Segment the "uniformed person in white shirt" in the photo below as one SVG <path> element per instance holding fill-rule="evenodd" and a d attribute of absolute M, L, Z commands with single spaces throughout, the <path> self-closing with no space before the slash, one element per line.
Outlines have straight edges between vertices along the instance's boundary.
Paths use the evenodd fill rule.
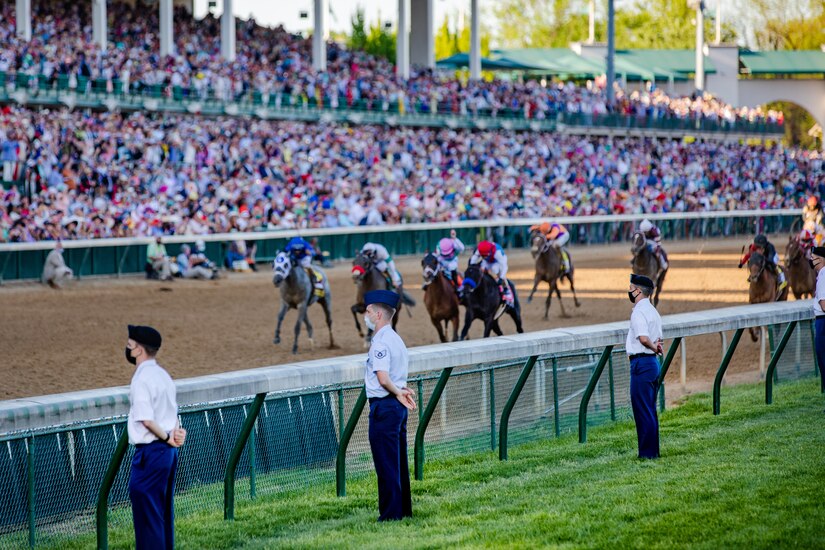
<path fill-rule="evenodd" d="M 821 391 L 825 394 L 825 268 L 825 247 L 820 246 L 812 249 L 810 264 L 816 272 L 816 284 L 813 303 L 813 310 L 815 317 L 815 345 L 816 357 L 820 373 Z"/>
<path fill-rule="evenodd" d="M 631 274 L 628 296 L 633 306 L 626 344 L 626 351 L 630 360 L 630 387 L 631 401 L 637 433 L 639 458 L 659 458 L 659 428 L 655 402 L 658 389 L 659 365 L 657 356 L 662 353 L 662 329 L 661 318 L 649 299 L 654 289 L 654 282 L 649 277 Z"/>
<path fill-rule="evenodd" d="M 179 426 L 175 385 L 168 373 L 154 360 L 163 340 L 158 331 L 151 327 L 129 325 L 125 353 L 127 361 L 137 367 L 130 384 L 130 408 L 127 424 L 129 442 L 136 446 L 131 466 L 130 489 L 135 533 L 136 547 L 139 550 L 174 549 L 174 500 L 175 478 L 178 456 L 178 449 L 185 441 L 186 431 Z"/>
<path fill-rule="evenodd" d="M 405 344 L 391 326 L 399 301 L 399 295 L 394 292 L 385 290 L 375 290 L 365 294 L 365 323 L 374 333 L 366 362 L 365 377 L 366 394 L 369 400 L 369 439 L 378 481 L 378 493 L 379 521 L 396 520 L 412 516 L 412 512 L 407 447 L 407 425 L 408 411 L 416 409 L 414 392 L 407 387 L 408 355 Z"/>

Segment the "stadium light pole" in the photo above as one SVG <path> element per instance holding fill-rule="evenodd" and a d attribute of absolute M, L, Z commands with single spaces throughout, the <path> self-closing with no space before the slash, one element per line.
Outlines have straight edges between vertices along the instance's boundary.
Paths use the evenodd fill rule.
<path fill-rule="evenodd" d="M 398 14 L 396 34 L 396 64 L 397 76 L 408 80 L 410 71 L 409 57 L 410 53 L 409 45 L 410 17 L 410 0 L 398 0 Z"/>
<path fill-rule="evenodd" d="M 161 0 L 158 2 L 159 12 L 160 54 L 163 57 L 174 54 L 173 23 L 173 0 Z"/>
<path fill-rule="evenodd" d="M 593 44 L 595 41 L 595 0 L 589 0 L 589 10 L 588 8 L 589 16 L 589 23 L 588 44 Z"/>
<path fill-rule="evenodd" d="M 326 19 L 328 9 L 327 0 L 314 0 L 314 28 L 312 42 L 313 68 L 317 71 L 326 71 L 327 66 L 326 49 L 326 36 L 327 32 Z"/>
<path fill-rule="evenodd" d="M 93 42 L 104 52 L 107 48 L 107 0 L 92 0 Z"/>
<path fill-rule="evenodd" d="M 470 78 L 476 80 L 481 79 L 481 48 L 480 25 L 480 21 L 479 0 L 471 0 L 470 18 L 471 20 L 471 37 L 470 58 L 469 62 L 470 66 Z"/>
<path fill-rule="evenodd" d="M 221 53 L 223 58 L 227 61 L 234 61 L 236 57 L 236 36 L 235 19 L 233 11 L 233 0 L 223 0 L 223 12 L 221 18 Z"/>
<path fill-rule="evenodd" d="M 614 63 L 615 57 L 615 9 L 614 0 L 608 0 L 607 11 L 607 47 L 606 70 L 606 95 L 608 104 L 612 104 L 614 100 L 614 91 L 613 87 L 615 79 L 615 67 Z"/>
<path fill-rule="evenodd" d="M 705 7 L 703 0 L 688 0 L 688 6 L 696 11 L 695 23 L 696 27 L 695 87 L 697 92 L 702 93 L 705 87 L 704 52 L 704 15 L 703 11 Z"/>
<path fill-rule="evenodd" d="M 16 0 L 16 10 L 15 14 L 16 20 L 16 33 L 18 37 L 28 42 L 32 37 L 31 8 L 31 0 Z"/>

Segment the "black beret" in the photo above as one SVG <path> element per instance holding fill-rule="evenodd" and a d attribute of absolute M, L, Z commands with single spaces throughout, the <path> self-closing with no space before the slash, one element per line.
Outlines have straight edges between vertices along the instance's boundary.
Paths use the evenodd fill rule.
<path fill-rule="evenodd" d="M 128 337 L 139 344 L 153 348 L 158 350 L 161 346 L 162 340 L 160 333 L 154 328 L 147 326 L 128 325 Z"/>
<path fill-rule="evenodd" d="M 387 290 L 374 290 L 366 293 L 364 296 L 365 305 L 376 304 L 383 304 L 393 309 L 397 309 L 400 296 L 395 292 Z"/>
<path fill-rule="evenodd" d="M 643 275 L 631 274 L 630 279 L 630 283 L 638 287 L 653 289 L 654 285 L 653 281 L 649 278 Z"/>
<path fill-rule="evenodd" d="M 821 257 L 825 258 L 825 247 L 821 246 L 817 246 L 819 247 L 814 247 L 812 250 L 812 254 Z"/>

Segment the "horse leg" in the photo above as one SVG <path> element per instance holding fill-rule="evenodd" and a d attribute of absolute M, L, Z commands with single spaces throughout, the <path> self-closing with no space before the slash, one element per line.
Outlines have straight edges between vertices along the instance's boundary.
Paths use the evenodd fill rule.
<path fill-rule="evenodd" d="M 314 349 L 315 345 L 313 334 L 313 327 L 309 319 L 308 311 L 310 306 L 306 305 L 304 307 L 305 312 L 304 315 L 304 323 L 306 327 L 308 334 L 308 339 L 310 343 L 311 348 Z"/>
<path fill-rule="evenodd" d="M 522 324 L 520 306 L 515 308 L 510 308 L 509 313 L 515 324 L 517 333 L 522 333 L 524 332 Z"/>
<path fill-rule="evenodd" d="M 307 308 L 305 303 L 298 310 L 298 317 L 294 329 L 294 343 L 292 349 L 292 354 L 297 354 L 298 346 L 298 340 L 300 333 L 301 329 L 301 325 L 304 321 L 307 315 Z"/>
<path fill-rule="evenodd" d="M 447 340 L 441 325 L 441 322 L 432 317 L 431 316 L 431 321 L 432 323 L 435 327 L 438 333 L 440 341 L 444 344 Z"/>
<path fill-rule="evenodd" d="M 491 326 L 492 331 L 498 336 L 502 336 L 503 332 L 500 327 L 498 320 L 493 319 Z"/>
<path fill-rule="evenodd" d="M 537 273 L 534 277 L 534 283 L 530 293 L 527 300 L 527 303 L 531 303 L 534 294 L 540 281 L 538 274 Z"/>
<path fill-rule="evenodd" d="M 273 341 L 274 344 L 280 344 L 280 332 L 282 323 L 289 308 L 289 306 L 283 299 L 281 302 L 281 307 L 278 315 L 276 328 Z"/>
<path fill-rule="evenodd" d="M 332 329 L 332 322 L 333 324 L 331 309 L 331 304 L 326 297 L 322 299 L 321 304 L 324 310 L 325 315 L 326 323 L 328 327 L 329 337 L 329 349 L 336 349 L 337 347 L 335 344 Z"/>
<path fill-rule="evenodd" d="M 486 338 L 490 336 L 490 331 L 491 333 L 493 321 L 492 318 L 488 317 L 488 318 L 484 320 L 484 323 L 483 338 Z"/>
<path fill-rule="evenodd" d="M 558 298 L 558 301 L 560 305 L 562 312 L 562 317 L 568 317 L 564 308 L 562 299 L 561 298 L 560 289 L 558 283 L 555 286 L 555 292 Z"/>
<path fill-rule="evenodd" d="M 471 325 L 474 319 L 473 315 L 469 307 L 468 309 L 467 307 L 465 315 L 465 321 L 464 326 L 461 332 L 460 340 L 465 340 L 468 333 Z"/>
<path fill-rule="evenodd" d="M 566 276 L 570 284 L 570 288 L 573 295 L 575 307 L 580 307 L 580 303 L 577 297 L 576 292 L 574 287 L 574 283 L 573 279 L 572 274 L 567 274 Z"/>
<path fill-rule="evenodd" d="M 459 317 L 458 313 L 455 313 L 450 321 L 452 324 L 453 330 L 453 334 L 452 341 L 459 341 L 458 327 L 459 329 Z"/>
<path fill-rule="evenodd" d="M 358 319 L 358 315 L 364 313 L 366 307 L 362 304 L 356 304 L 352 306 L 351 305 L 351 309 L 357 331 L 358 331 L 359 337 L 365 337 L 361 327 Z"/>

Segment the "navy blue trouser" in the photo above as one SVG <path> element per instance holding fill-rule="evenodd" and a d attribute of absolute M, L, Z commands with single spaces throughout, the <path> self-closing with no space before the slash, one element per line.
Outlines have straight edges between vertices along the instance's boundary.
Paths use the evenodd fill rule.
<path fill-rule="evenodd" d="M 129 490 L 132 507 L 137 550 L 170 550 L 174 548 L 174 494 L 178 449 L 163 442 L 157 441 L 146 445 L 137 446 L 133 457 Z"/>
<path fill-rule="evenodd" d="M 819 317 L 815 319 L 815 347 L 816 355 L 820 376 L 821 387 L 825 392 L 825 317 Z"/>
<path fill-rule="evenodd" d="M 408 410 L 392 395 L 390 398 L 374 399 L 370 402 L 369 424 L 369 440 L 378 479 L 378 493 L 379 521 L 396 520 L 412 516 L 409 470 L 407 448 L 407 424 Z"/>
<path fill-rule="evenodd" d="M 658 458 L 660 454 L 659 449 L 659 427 L 656 409 L 656 398 L 658 387 L 659 365 L 657 358 L 653 355 L 631 359 L 630 364 L 630 387 L 631 401 L 637 434 L 639 455 L 640 458 Z"/>

